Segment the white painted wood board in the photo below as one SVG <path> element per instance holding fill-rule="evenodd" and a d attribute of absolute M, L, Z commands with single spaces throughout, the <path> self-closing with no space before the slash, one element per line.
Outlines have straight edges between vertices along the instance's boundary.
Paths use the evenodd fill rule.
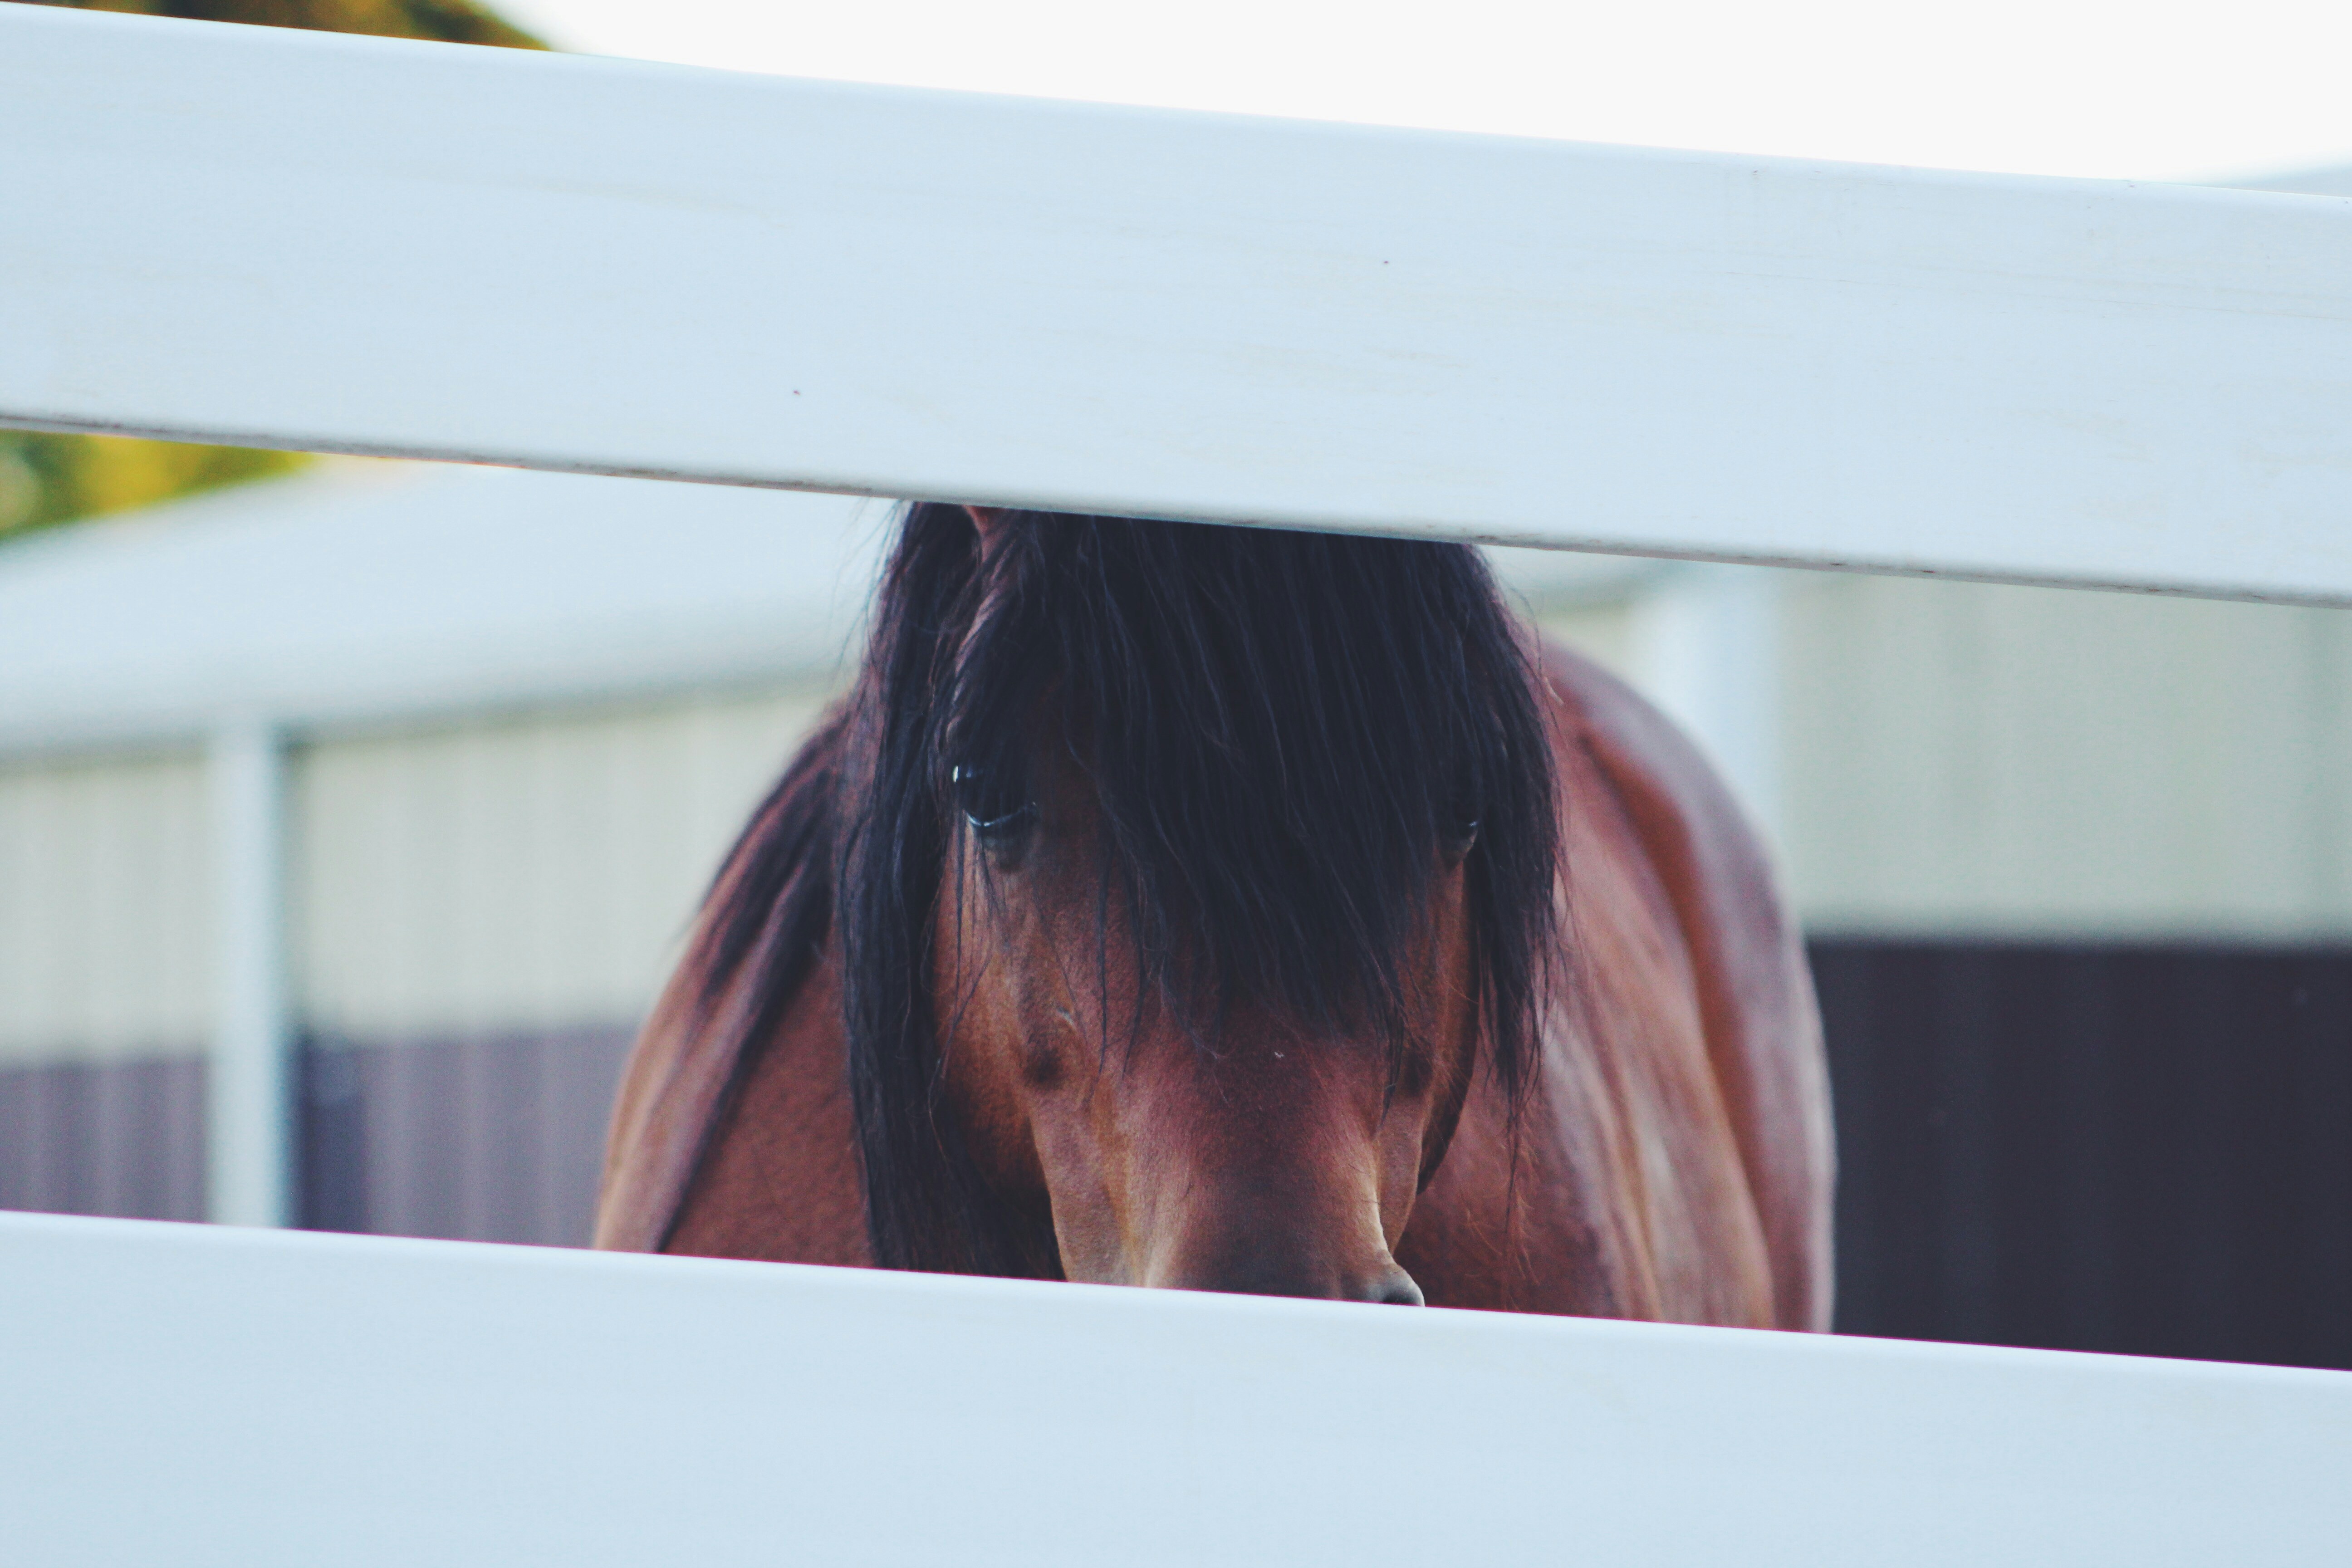
<path fill-rule="evenodd" d="M 6 5 L 0 8 L 0 149 L 11 175 L 0 226 L 0 422 L 675 478 L 1681 555 L 2352 603 L 2352 198 L 1958 175 L 1238 119 L 787 80 L 629 62 Z"/>
<path fill-rule="evenodd" d="M 2351 1527 L 2352 1374 L 1710 1330 L 101 1220 L 0 1215 L 0 1505 L 10 1560 L 63 1568 L 105 1563 L 391 1565 L 728 1563 L 1317 1565 L 1377 1563 L 1870 1565 L 2338 1564 Z"/>

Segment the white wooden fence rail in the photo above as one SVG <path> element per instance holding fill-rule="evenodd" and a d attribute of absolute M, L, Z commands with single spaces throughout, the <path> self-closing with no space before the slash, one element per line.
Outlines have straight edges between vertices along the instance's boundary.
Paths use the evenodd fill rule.
<path fill-rule="evenodd" d="M 552 1565 L 758 1563 L 1360 1568 L 1374 1563 L 1918 1568 L 1985 1564 L 2340 1566 L 2351 1528 L 2352 1375 L 2312 1372 L 1613 1323 L 122 1222 L 0 1217 L 0 1443 L 6 1560 L 30 1565 Z"/>
<path fill-rule="evenodd" d="M 677 68 L 0 5 L 0 423 L 765 484 L 1681 554 L 2352 604 L 2352 200 L 1956 176 L 1377 132 L 790 82 Z M 44 1564 L 1553 1563 L 2336 1564 L 2352 1532 L 2352 1375 L 18 1215 L 0 1225 L 0 1560 Z"/>
<path fill-rule="evenodd" d="M 10 154 L 0 245 L 0 421 L 542 467 L 1690 555 L 2352 603 L 2352 198 L 1967 176 L 1154 112 L 785 80 L 636 63 L 10 6 L 0 8 L 0 143 Z"/>

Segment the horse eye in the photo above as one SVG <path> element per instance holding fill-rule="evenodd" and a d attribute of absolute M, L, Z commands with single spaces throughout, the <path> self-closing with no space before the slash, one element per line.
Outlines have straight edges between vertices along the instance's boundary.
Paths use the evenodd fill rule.
<path fill-rule="evenodd" d="M 1474 816 L 1454 816 L 1448 818 L 1444 827 L 1444 847 L 1450 858 L 1456 861 L 1465 858 L 1476 842 L 1481 826 L 1479 819 Z"/>
<path fill-rule="evenodd" d="M 961 763 L 950 769 L 950 783 L 958 809 L 962 813 L 976 838 L 984 846 L 995 847 L 1009 842 L 1034 816 L 1034 804 L 1019 798 L 1016 793 L 999 785 L 992 771 Z"/>

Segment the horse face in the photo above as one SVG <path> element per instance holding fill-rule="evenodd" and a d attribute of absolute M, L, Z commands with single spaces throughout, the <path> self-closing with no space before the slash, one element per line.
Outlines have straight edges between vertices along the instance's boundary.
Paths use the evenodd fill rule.
<path fill-rule="evenodd" d="M 1422 1293 L 1392 1256 L 1419 1190 L 1442 1158 L 1476 1063 L 1477 1011 L 1471 998 L 1470 931 L 1457 846 L 1444 847 L 1410 971 L 1407 1045 L 1400 1050 L 1346 1027 L 1309 1026 L 1278 1008 L 1243 1003 L 1190 1021 L 1150 984 L 1100 873 L 1098 810 L 1069 745 L 1038 744 L 1024 801 L 966 801 L 940 908 L 936 966 L 949 1097 L 983 1176 L 1012 1202 L 1049 1205 L 1065 1276 L 1084 1281 L 1417 1304 Z"/>

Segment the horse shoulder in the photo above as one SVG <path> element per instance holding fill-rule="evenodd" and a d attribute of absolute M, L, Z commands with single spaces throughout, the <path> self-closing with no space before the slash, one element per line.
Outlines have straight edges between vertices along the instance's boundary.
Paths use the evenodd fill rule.
<path fill-rule="evenodd" d="M 856 1266 L 868 1262 L 863 1201 L 857 1179 L 836 966 L 829 948 L 795 994 L 773 1034 L 740 1062 L 707 1048 L 710 1037 L 678 1028 L 671 1007 L 657 1008 L 631 1058 L 617 1102 L 599 1213 L 597 1247 L 699 1256 Z"/>
<path fill-rule="evenodd" d="M 845 1266 L 870 1264 L 864 1197 L 858 1175 L 837 967 L 829 950 L 797 994 L 776 1032 L 745 1066 L 738 1089 L 719 1110 L 709 1149 L 683 1195 L 664 1250 L 679 1254 Z"/>
<path fill-rule="evenodd" d="M 1827 1329 L 1831 1300 L 1831 1200 L 1833 1162 L 1827 1078 L 1818 1013 L 1798 931 L 1782 900 L 1769 853 L 1734 798 L 1694 745 L 1666 719 L 1622 682 L 1579 655 L 1548 647 L 1544 668 L 1560 709 L 1566 742 L 1583 751 L 1605 780 L 1664 890 L 1686 954 L 1706 1052 L 1755 1210 L 1771 1274 L 1772 1322 L 1782 1328 Z"/>
<path fill-rule="evenodd" d="M 610 1126 L 593 1242 L 599 1248 L 772 1258 L 795 1247 L 806 1261 L 860 1261 L 865 1235 L 847 1103 L 839 982 L 829 933 L 831 819 L 847 718 L 838 707 L 805 741 L 728 857 L 697 920 L 692 936 L 625 1065 Z M 759 1229 L 776 1219 L 776 1196 L 806 1188 L 807 1205 L 789 1203 L 775 1241 Z"/>
<path fill-rule="evenodd" d="M 626 1058 L 609 1125 L 593 1243 L 598 1249 L 648 1252 L 659 1250 L 702 1147 L 710 1117 L 723 1096 L 733 1068 L 732 1058 L 709 1030 L 694 1027 L 692 1002 L 685 977 L 674 974 Z"/>

